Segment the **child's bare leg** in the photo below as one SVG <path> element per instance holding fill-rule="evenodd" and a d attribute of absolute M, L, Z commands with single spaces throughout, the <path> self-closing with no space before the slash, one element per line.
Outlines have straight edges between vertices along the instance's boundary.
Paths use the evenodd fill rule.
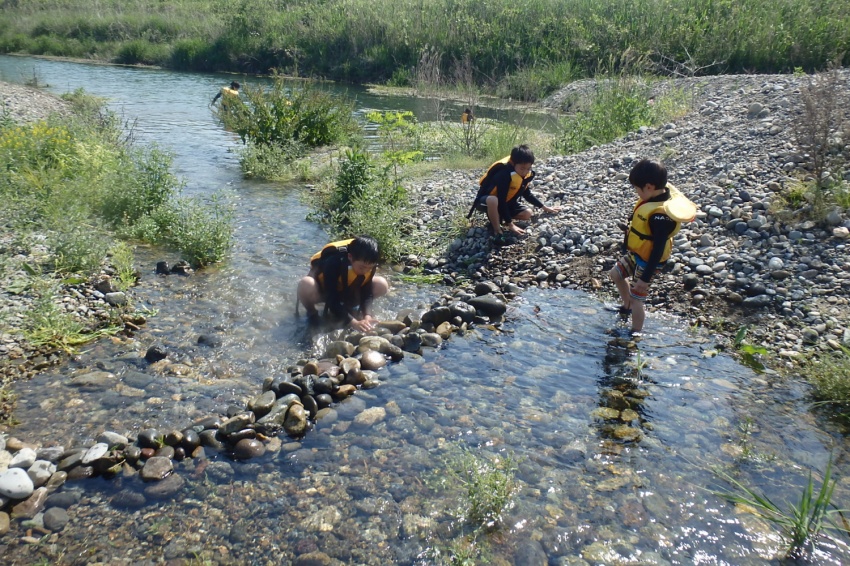
<path fill-rule="evenodd" d="M 487 215 L 495 234 L 501 234 L 500 219 L 498 209 L 498 197 L 491 195 L 486 198 L 487 211 Z"/>
<path fill-rule="evenodd" d="M 299 281 L 297 289 L 297 297 L 305 307 L 308 314 L 316 312 L 316 304 L 321 302 L 321 295 L 316 280 L 309 275 L 304 277 Z"/>
<path fill-rule="evenodd" d="M 386 295 L 389 286 L 387 281 L 384 277 L 380 276 L 375 276 L 372 280 L 372 294 L 374 298 L 377 298 Z"/>
<path fill-rule="evenodd" d="M 643 301 L 635 300 L 631 302 L 632 314 L 632 332 L 641 332 L 645 319 L 646 314 L 645 311 L 645 306 Z"/>
<path fill-rule="evenodd" d="M 630 286 L 628 280 L 623 277 L 616 265 L 608 273 L 609 276 L 615 284 L 620 295 L 622 306 L 626 308 L 631 308 L 630 293 Z"/>

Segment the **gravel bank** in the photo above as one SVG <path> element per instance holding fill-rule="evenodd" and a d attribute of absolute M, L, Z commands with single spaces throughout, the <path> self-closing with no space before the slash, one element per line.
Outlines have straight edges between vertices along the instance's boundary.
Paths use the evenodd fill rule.
<path fill-rule="evenodd" d="M 676 239 L 673 255 L 650 292 L 649 311 L 665 310 L 685 317 L 688 322 L 722 330 L 719 340 L 726 346 L 740 326 L 751 325 L 748 342 L 766 346 L 790 368 L 804 352 L 833 350 L 850 343 L 850 250 L 848 210 L 839 208 L 831 209 L 824 222 L 811 221 L 806 205 L 793 212 L 779 212 L 779 198 L 800 178 L 810 176 L 810 157 L 797 149 L 793 124 L 801 115 L 801 91 L 809 79 L 790 75 L 705 77 L 676 80 L 655 88 L 683 90 L 694 100 L 692 113 L 660 128 L 644 128 L 617 141 L 576 155 L 552 157 L 536 164 L 535 194 L 548 204 L 561 204 L 566 211 L 534 220 L 526 240 L 508 248 L 492 249 L 480 214 L 466 236 L 453 242 L 447 257 L 415 258 L 434 272 L 442 272 L 449 281 L 460 278 L 491 279 L 505 287 L 568 287 L 586 289 L 612 301 L 617 293 L 605 274 L 619 254 L 622 235 L 616 224 L 627 219 L 636 197 L 626 181 L 632 162 L 645 157 L 660 159 L 668 166 L 671 181 L 701 207 L 696 221 L 684 227 Z M 421 184 L 419 199 L 427 206 L 419 220 L 421 227 L 433 224 L 473 199 L 479 171 L 466 173 L 444 172 L 442 179 Z M 850 140 L 846 128 L 832 134 L 832 151 L 846 163 L 850 160 Z M 850 71 L 840 71 L 843 122 L 850 125 Z M 571 87 L 553 97 L 549 105 L 574 105 L 576 87 Z M 645 331 L 652 333 L 651 313 Z"/>

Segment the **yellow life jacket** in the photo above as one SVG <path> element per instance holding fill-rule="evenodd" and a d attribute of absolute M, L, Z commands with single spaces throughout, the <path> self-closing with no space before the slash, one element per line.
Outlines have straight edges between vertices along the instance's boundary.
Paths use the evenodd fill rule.
<path fill-rule="evenodd" d="M 237 97 L 238 99 L 238 90 L 232 89 L 228 87 L 222 87 L 221 92 L 222 96 L 226 98 L 229 97 Z"/>
<path fill-rule="evenodd" d="M 355 239 L 348 239 L 332 242 L 327 244 L 318 252 L 312 255 L 310 260 L 311 266 L 311 271 L 315 272 L 314 275 L 319 284 L 320 288 L 324 288 L 324 274 L 321 265 L 323 261 L 336 259 L 340 261 L 347 258 L 347 246 L 352 243 Z M 347 271 L 347 277 L 345 282 L 341 276 L 337 283 L 337 290 L 341 292 L 353 284 L 358 276 L 349 263 Z M 361 286 L 365 286 L 371 282 L 376 270 L 374 269 L 364 277 Z"/>
<path fill-rule="evenodd" d="M 462 124 L 466 124 L 470 122 L 474 119 L 471 114 L 467 112 L 463 112 L 461 115 L 461 122 Z"/>
<path fill-rule="evenodd" d="M 670 198 L 661 202 L 653 202 L 637 203 L 631 219 L 626 247 L 647 262 L 653 248 L 652 236 L 649 226 L 649 218 L 654 214 L 659 211 L 671 218 L 676 223 L 676 227 L 667 239 L 660 261 L 665 262 L 671 255 L 673 238 L 680 230 L 683 222 L 690 222 L 695 218 L 697 209 L 696 205 L 681 193 L 676 187 L 668 183 L 666 186 L 670 193 Z"/>
<path fill-rule="evenodd" d="M 507 201 L 513 200 L 523 186 L 523 181 L 531 176 L 530 172 L 525 177 L 521 177 L 515 171 L 511 171 L 511 180 L 508 191 L 507 197 Z M 510 156 L 508 156 L 492 164 L 479 180 L 479 184 L 483 189 L 483 185 L 488 177 L 497 170 L 509 164 Z M 494 186 L 488 194 L 495 196 L 497 195 L 498 187 Z"/>

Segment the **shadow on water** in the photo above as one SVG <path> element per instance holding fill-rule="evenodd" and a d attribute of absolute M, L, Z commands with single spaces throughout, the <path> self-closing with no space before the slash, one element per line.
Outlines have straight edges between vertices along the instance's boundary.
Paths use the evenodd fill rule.
<path fill-rule="evenodd" d="M 776 500 L 796 499 L 810 469 L 823 470 L 831 450 L 839 461 L 846 457 L 846 440 L 829 434 L 809 415 L 805 388 L 774 375 L 758 375 L 723 354 L 713 356 L 710 336 L 690 332 L 678 322 L 653 313 L 640 342 L 630 340 L 620 322 L 594 298 L 578 292 L 530 290 L 512 304 L 503 330 L 482 327 L 452 337 L 441 350 L 427 350 L 379 371 L 380 387 L 360 391 L 336 407 L 301 439 L 280 438 L 262 457 L 238 463 L 225 454 L 176 462 L 176 480 L 159 489 L 130 474 L 67 483 L 60 492 L 74 500 L 70 522 L 51 545 L 25 545 L 14 530 L 0 539 L 15 563 L 30 564 L 63 551 L 66 563 L 117 563 L 132 560 L 209 559 L 219 563 L 284 563 L 317 549 L 347 564 L 420 564 L 426 548 L 446 548 L 463 533 L 455 513 L 464 490 L 433 487 L 453 446 L 462 445 L 484 455 L 515 455 L 520 489 L 500 531 L 487 539 L 491 558 L 509 563 L 589 564 L 761 564 L 777 561 L 782 549 L 777 528 L 711 494 L 720 468 Z M 139 131 L 149 140 L 169 144 L 190 193 L 230 188 L 237 203 L 236 246 L 228 265 L 186 277 L 154 275 L 156 261 L 176 260 L 157 250 L 139 249 L 136 258 L 143 271 L 137 307 L 155 313 L 133 340 L 114 338 L 94 343 L 71 362 L 18 386 L 21 425 L 14 434 L 45 445 L 88 445 L 103 429 L 135 435 L 145 428 L 182 429 L 198 417 L 225 412 L 257 394 L 264 379 L 284 370 L 315 343 L 303 320 L 294 316 L 294 289 L 313 252 L 326 242 L 322 229 L 306 221 L 300 188 L 242 182 L 233 153 L 234 139 L 215 124 L 205 104 L 225 78 L 36 61 L 43 79 L 63 91 L 82 86 L 139 116 Z M 441 291 L 395 284 L 391 294 L 376 304 L 382 316 L 432 301 Z M 846 544 L 838 541 L 814 556 L 814 563 L 837 564 L 850 560 Z M 152 344 L 164 344 L 170 360 L 151 365 L 142 358 Z M 9 66 L 24 60 L 0 56 L 0 77 L 9 80 Z M 850 501 L 846 479 L 836 489 L 836 501 Z"/>

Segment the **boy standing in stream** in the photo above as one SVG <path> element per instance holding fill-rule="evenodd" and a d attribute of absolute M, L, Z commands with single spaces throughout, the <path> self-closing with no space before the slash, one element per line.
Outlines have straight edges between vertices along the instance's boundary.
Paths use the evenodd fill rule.
<path fill-rule="evenodd" d="M 645 159 L 638 162 L 630 171 L 629 180 L 638 197 L 630 222 L 625 234 L 623 246 L 626 252 L 616 263 L 609 273 L 617 288 L 621 299 L 619 314 L 632 317 L 632 332 L 641 332 L 646 318 L 645 303 L 653 276 L 666 263 L 672 252 L 672 241 L 684 222 L 693 220 L 697 207 L 667 181 L 667 169 L 659 162 Z"/>

